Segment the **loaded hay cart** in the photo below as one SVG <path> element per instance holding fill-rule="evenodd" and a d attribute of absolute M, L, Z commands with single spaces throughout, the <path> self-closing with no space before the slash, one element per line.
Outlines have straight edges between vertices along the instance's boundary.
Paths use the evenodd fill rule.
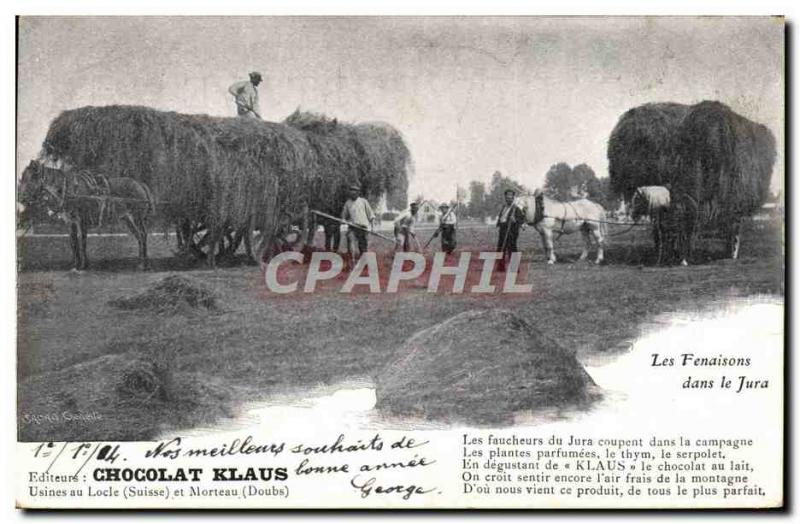
<path fill-rule="evenodd" d="M 367 198 L 375 203 L 383 195 L 398 205 L 405 205 L 411 165 L 410 153 L 400 133 L 386 123 L 347 124 L 316 114 L 297 111 L 281 123 L 239 118 L 225 118 L 160 111 L 146 107 L 116 106 L 86 107 L 63 112 L 52 123 L 43 144 L 43 155 L 72 168 L 91 170 L 111 176 L 128 176 L 147 185 L 153 191 L 159 217 L 176 228 L 179 250 L 203 257 L 213 266 L 218 255 L 232 255 L 244 241 L 253 258 L 259 262 L 279 251 L 291 226 L 300 223 L 311 228 L 305 209 L 318 209 L 338 215 L 346 198 L 342 188 L 350 183 L 360 183 Z M 314 239 L 310 230 L 303 241 Z"/>
<path fill-rule="evenodd" d="M 647 104 L 632 109 L 623 114 L 613 131 L 608 142 L 609 171 L 612 190 L 630 205 L 639 188 L 647 186 L 662 186 L 670 192 L 670 203 L 659 223 L 662 230 L 654 233 L 654 237 L 664 237 L 667 242 L 667 256 L 675 260 L 687 260 L 700 233 L 708 235 L 715 231 L 721 233 L 726 243 L 726 255 L 734 259 L 738 257 L 740 229 L 743 220 L 755 213 L 766 200 L 776 156 L 775 138 L 769 129 L 736 113 L 727 106 L 717 101 L 705 101 L 691 106 L 671 103 Z"/>

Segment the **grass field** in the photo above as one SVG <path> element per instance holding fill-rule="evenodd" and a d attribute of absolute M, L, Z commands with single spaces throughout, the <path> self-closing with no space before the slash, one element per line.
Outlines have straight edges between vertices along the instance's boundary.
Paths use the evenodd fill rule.
<path fill-rule="evenodd" d="M 638 229 L 610 238 L 605 264 L 573 263 L 580 251 L 580 237 L 563 237 L 555 246 L 560 263 L 546 267 L 538 237 L 529 229 L 520 238 L 534 292 L 522 296 L 429 294 L 420 286 L 395 295 L 344 295 L 331 290 L 313 294 L 282 297 L 267 294 L 258 268 L 237 262 L 213 271 L 192 260 L 178 260 L 171 256 L 173 238 L 151 236 L 152 271 L 135 272 L 135 243 L 129 236 L 90 237 L 88 253 L 94 269 L 80 274 L 69 272 L 69 241 L 64 237 L 24 237 L 18 240 L 18 353 L 19 437 L 23 440 L 143 440 L 172 429 L 186 428 L 235 414 L 241 402 L 267 397 L 272 393 L 371 376 L 386 363 L 396 348 L 411 334 L 469 309 L 513 308 L 586 361 L 613 357 L 624 351 L 648 321 L 665 312 L 705 310 L 722 300 L 761 294 L 784 294 L 784 267 L 781 221 L 755 221 L 746 224 L 739 261 L 722 260 L 721 244 L 707 239 L 690 267 L 654 267 L 648 264 L 652 257 L 648 231 Z M 137 293 L 175 273 L 203 284 L 218 296 L 219 308 L 174 311 L 126 311 L 109 306 L 108 301 Z M 177 356 L 170 364 L 176 384 L 171 398 L 125 396 L 120 384 L 127 368 L 160 352 Z M 494 228 L 477 226 L 459 230 L 460 248 L 492 250 Z M 376 238 L 371 245 L 382 251 L 387 245 Z"/>

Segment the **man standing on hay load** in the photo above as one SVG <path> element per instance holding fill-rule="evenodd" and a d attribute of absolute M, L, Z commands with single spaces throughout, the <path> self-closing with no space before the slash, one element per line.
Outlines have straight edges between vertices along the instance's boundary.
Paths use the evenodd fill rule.
<path fill-rule="evenodd" d="M 419 244 L 416 239 L 415 226 L 418 220 L 419 203 L 413 201 L 410 205 L 410 210 L 402 214 L 394 221 L 395 251 L 411 251 L 411 240 L 417 243 L 419 249 Z"/>
<path fill-rule="evenodd" d="M 349 187 L 348 198 L 344 205 L 341 215 L 342 220 L 349 222 L 358 227 L 348 226 L 347 236 L 348 252 L 352 258 L 354 264 L 368 249 L 368 243 L 367 232 L 372 229 L 372 226 L 375 219 L 375 215 L 368 201 L 364 198 L 360 196 L 361 190 L 359 185 L 355 184 Z M 356 257 L 355 250 L 356 245 L 358 249 L 358 254 Z"/>
<path fill-rule="evenodd" d="M 500 271 L 505 271 L 507 261 L 509 260 L 512 253 L 519 251 L 517 244 L 520 229 L 525 220 L 525 216 L 524 211 L 515 203 L 516 193 L 514 190 L 509 189 L 504 192 L 505 203 L 498 216 L 497 222 L 498 234 L 497 251 L 503 254 L 498 266 Z"/>
<path fill-rule="evenodd" d="M 444 252 L 449 255 L 455 250 L 457 244 L 456 239 L 456 230 L 457 218 L 455 213 L 455 209 L 451 209 L 447 203 L 442 203 L 439 208 L 440 212 L 439 222 L 439 227 L 434 234 L 434 238 L 441 234 L 441 247 Z"/>
<path fill-rule="evenodd" d="M 233 84 L 229 87 L 229 92 L 234 98 L 236 104 L 238 117 L 255 118 L 261 119 L 258 98 L 258 93 L 257 86 L 261 83 L 262 77 L 259 72 L 250 72 L 248 81 L 240 81 Z"/>

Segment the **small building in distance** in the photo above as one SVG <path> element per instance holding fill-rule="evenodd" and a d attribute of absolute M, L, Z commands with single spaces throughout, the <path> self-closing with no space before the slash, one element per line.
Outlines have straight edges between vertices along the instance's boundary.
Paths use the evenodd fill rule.
<path fill-rule="evenodd" d="M 418 214 L 422 223 L 436 223 L 439 216 L 438 203 L 431 200 L 422 200 L 419 204 Z M 397 210 L 388 208 L 385 196 L 382 196 L 376 207 L 375 212 L 384 221 L 394 220 L 402 213 L 408 209 Z"/>

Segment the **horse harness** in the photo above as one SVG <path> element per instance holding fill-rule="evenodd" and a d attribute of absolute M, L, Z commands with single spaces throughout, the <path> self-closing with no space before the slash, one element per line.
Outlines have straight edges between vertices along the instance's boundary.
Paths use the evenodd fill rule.
<path fill-rule="evenodd" d="M 550 216 L 545 213 L 544 204 L 544 199 L 545 198 L 541 197 L 541 211 L 542 213 L 538 220 L 534 220 L 534 225 L 540 222 L 545 218 L 551 218 L 561 221 L 561 227 L 555 240 L 559 240 L 561 236 L 566 233 L 565 229 L 566 221 L 568 220 L 567 215 L 567 206 L 568 204 L 573 211 L 578 220 L 582 220 L 582 219 L 572 203 L 573 202 L 562 202 L 564 205 L 564 210 L 563 217 L 561 218 Z"/>
<path fill-rule="evenodd" d="M 567 208 L 565 204 L 564 209 L 564 214 L 561 220 L 561 228 L 556 239 L 557 240 L 566 233 L 564 231 L 567 219 Z M 572 203 L 569 201 L 564 203 L 568 205 L 572 208 L 577 219 L 582 219 Z"/>
<path fill-rule="evenodd" d="M 46 178 L 41 187 L 55 203 L 55 207 L 50 210 L 55 214 L 60 214 L 65 210 L 68 200 L 75 200 L 88 199 L 98 201 L 98 225 L 102 226 L 103 220 L 109 200 L 112 200 L 110 185 L 106 176 L 97 174 L 93 174 L 83 171 L 75 173 L 62 172 L 60 193 L 54 190 L 54 185 L 50 183 Z M 75 186 L 81 183 L 85 184 L 89 194 L 79 194 L 81 193 L 70 194 L 69 190 L 70 182 Z"/>

